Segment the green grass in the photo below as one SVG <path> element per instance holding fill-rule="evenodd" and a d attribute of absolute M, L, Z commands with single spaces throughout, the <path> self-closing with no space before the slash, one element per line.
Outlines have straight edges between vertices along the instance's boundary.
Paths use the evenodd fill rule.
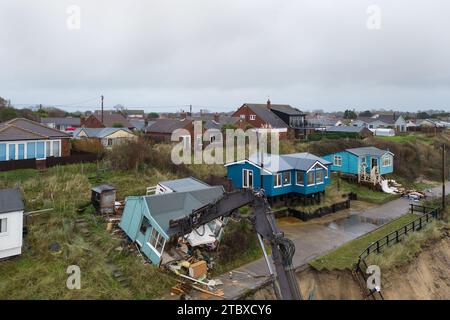
<path fill-rule="evenodd" d="M 358 183 L 353 183 L 340 179 L 340 189 L 342 193 L 347 193 L 352 192 L 357 194 L 359 200 L 368 202 L 376 204 L 382 204 L 396 199 L 401 196 L 394 194 L 390 194 L 378 191 L 374 191 L 366 186 L 357 184 Z M 334 174 L 331 178 L 331 182 L 328 188 L 338 189 L 338 177 Z"/>
<path fill-rule="evenodd" d="M 420 232 L 411 233 L 398 244 L 388 247 L 379 254 L 372 254 L 367 259 L 367 263 L 377 265 L 384 270 L 387 270 L 393 267 L 404 265 L 410 262 L 423 248 L 429 241 L 437 240 L 442 238 L 449 226 L 448 222 L 445 222 L 441 220 L 434 220 L 434 221 L 425 226 Z"/>
<path fill-rule="evenodd" d="M 92 205 L 82 215 L 76 212 L 78 206 L 90 202 L 90 187 L 99 183 L 108 182 L 114 184 L 118 189 L 119 198 L 132 194 L 143 194 L 147 186 L 155 185 L 158 180 L 172 178 L 173 174 L 165 174 L 154 169 L 143 172 L 114 172 L 106 171 L 97 177 L 97 164 L 71 165 L 51 168 L 42 174 L 35 170 L 18 170 L 0 174 L 0 188 L 17 186 L 23 193 L 27 211 L 49 208 L 55 208 L 52 212 L 44 213 L 29 220 L 28 233 L 24 239 L 23 253 L 19 257 L 0 263 L 0 299 L 150 299 L 157 298 L 168 291 L 175 282 L 174 278 L 158 268 L 149 264 L 143 264 L 143 260 L 134 252 L 115 250 L 120 246 L 122 238 L 114 236 L 107 232 L 103 218 L 94 214 Z M 65 271 L 69 265 L 78 265 L 81 270 L 81 290 L 67 290 L 66 285 L 67 275 Z M 123 287 L 112 275 L 110 267 L 111 262 L 130 280 L 130 287 Z M 88 223 L 86 229 L 90 232 L 89 237 L 83 235 L 75 225 L 75 220 L 83 218 Z M 61 253 L 55 255 L 48 250 L 51 243 L 58 243 L 61 247 Z M 97 178 L 92 181 L 87 177 Z"/>
<path fill-rule="evenodd" d="M 231 221 L 226 227 L 224 237 L 220 245 L 221 247 L 219 251 L 211 254 L 212 258 L 216 262 L 212 272 L 212 276 L 217 276 L 225 273 L 231 270 L 261 258 L 263 254 L 257 236 L 249 222 L 245 220 L 241 220 L 240 222 L 235 222 Z M 267 252 L 270 253 L 270 249 L 266 247 Z"/>
<path fill-rule="evenodd" d="M 427 144 L 432 144 L 434 141 L 433 137 L 430 137 L 426 135 L 422 134 L 417 134 L 411 133 L 406 135 L 386 136 L 376 136 L 375 139 L 379 139 L 379 140 L 395 142 L 399 143 L 412 142 L 416 142 L 420 141 Z"/>
<path fill-rule="evenodd" d="M 384 225 L 370 233 L 359 238 L 351 241 L 345 244 L 333 251 L 323 256 L 317 258 L 310 262 L 311 266 L 318 270 L 326 269 L 329 270 L 337 269 L 341 270 L 346 269 L 351 269 L 358 260 L 359 255 L 372 243 L 381 238 L 394 231 L 417 218 L 417 215 L 411 214 L 407 214 Z"/>

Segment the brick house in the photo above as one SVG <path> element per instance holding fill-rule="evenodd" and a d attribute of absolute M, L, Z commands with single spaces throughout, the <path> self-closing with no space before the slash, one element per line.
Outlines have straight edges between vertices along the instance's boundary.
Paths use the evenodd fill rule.
<path fill-rule="evenodd" d="M 289 105 L 272 105 L 269 99 L 266 104 L 262 104 L 244 103 L 237 111 L 233 113 L 232 117 L 239 117 L 240 119 L 241 127 L 252 127 L 256 129 L 271 129 L 271 131 L 277 131 L 280 135 L 280 139 L 286 139 L 291 132 L 293 132 L 292 128 L 275 113 L 271 108 L 278 107 L 283 107 Z"/>
<path fill-rule="evenodd" d="M 82 120 L 82 127 L 91 128 L 97 128 L 118 127 L 122 127 L 130 129 L 130 130 L 134 128 L 132 124 L 120 113 L 116 113 L 112 111 L 103 111 L 103 117 L 101 111 L 97 111 L 86 118 Z"/>
<path fill-rule="evenodd" d="M 184 117 L 181 119 L 155 119 L 154 121 L 150 121 L 148 125 L 145 129 L 145 136 L 149 139 L 153 141 L 158 142 L 170 143 L 172 134 L 175 130 L 180 129 L 185 129 L 190 133 L 182 138 L 187 142 L 190 141 L 191 145 L 193 145 L 194 135 L 194 130 L 193 121 Z"/>

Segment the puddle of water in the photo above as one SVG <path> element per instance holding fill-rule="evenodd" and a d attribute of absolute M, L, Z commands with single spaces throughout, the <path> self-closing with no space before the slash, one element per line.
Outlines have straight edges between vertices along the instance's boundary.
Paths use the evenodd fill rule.
<path fill-rule="evenodd" d="M 345 218 L 338 219 L 327 224 L 327 227 L 331 229 L 341 231 L 350 234 L 354 236 L 359 236 L 371 231 L 375 229 L 379 226 L 385 223 L 387 221 L 384 219 L 373 219 L 369 217 L 362 216 L 355 214 L 351 214 Z"/>

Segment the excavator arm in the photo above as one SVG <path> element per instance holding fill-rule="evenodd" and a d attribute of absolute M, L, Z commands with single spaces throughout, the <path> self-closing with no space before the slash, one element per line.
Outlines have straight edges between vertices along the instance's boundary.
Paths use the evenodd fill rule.
<path fill-rule="evenodd" d="M 295 252 L 295 246 L 293 242 L 284 236 L 283 232 L 278 229 L 275 219 L 263 190 L 255 191 L 248 189 L 245 189 L 233 192 L 226 193 L 215 202 L 194 211 L 188 216 L 175 220 L 169 221 L 169 227 L 175 231 L 178 236 L 183 236 L 202 225 L 221 217 L 229 216 L 243 206 L 249 205 L 253 207 L 253 214 L 250 219 L 256 232 L 270 243 L 272 260 L 276 270 L 278 285 L 282 299 L 289 300 L 301 300 L 301 295 L 292 265 L 292 259 Z"/>

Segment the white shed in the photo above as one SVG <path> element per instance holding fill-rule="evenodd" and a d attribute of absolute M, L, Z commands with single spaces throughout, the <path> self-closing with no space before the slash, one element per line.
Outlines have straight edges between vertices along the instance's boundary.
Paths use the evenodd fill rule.
<path fill-rule="evenodd" d="M 2 259 L 21 254 L 23 233 L 23 213 L 24 207 L 21 195 L 19 189 L 0 189 L 0 259 Z"/>

